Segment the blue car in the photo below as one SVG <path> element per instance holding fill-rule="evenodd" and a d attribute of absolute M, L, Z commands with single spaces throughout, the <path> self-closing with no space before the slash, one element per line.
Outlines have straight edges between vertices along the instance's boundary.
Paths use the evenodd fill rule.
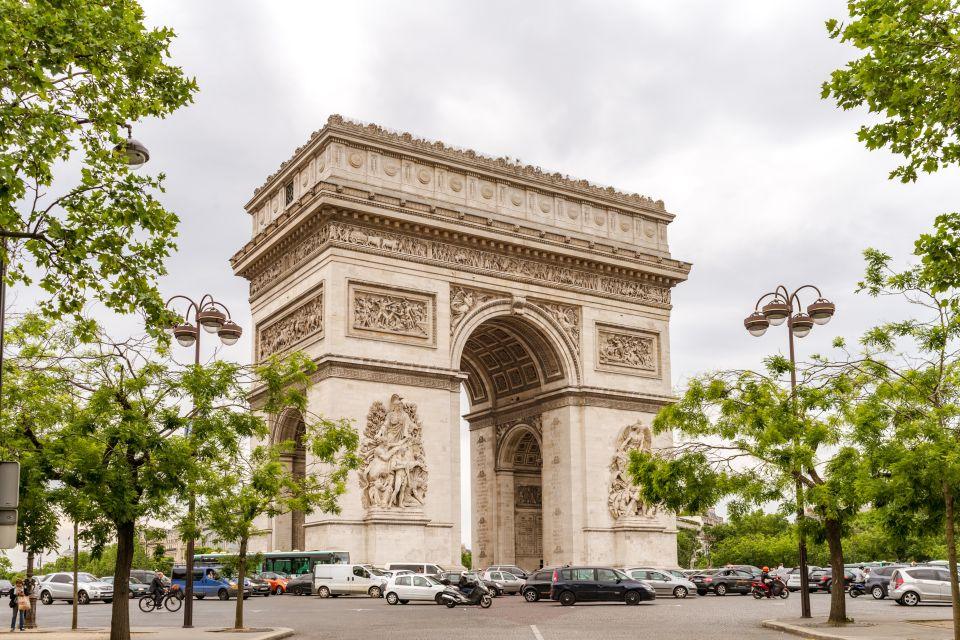
<path fill-rule="evenodd" d="M 221 600 L 226 600 L 237 595 L 236 581 L 231 582 L 221 577 L 218 571 L 219 567 L 204 566 L 194 567 L 193 574 L 193 588 L 194 596 L 198 599 L 203 599 L 208 596 L 217 598 Z M 172 583 L 185 592 L 186 586 L 186 566 L 173 566 L 172 573 Z M 244 598 L 249 597 L 251 590 L 248 584 L 244 588 Z"/>

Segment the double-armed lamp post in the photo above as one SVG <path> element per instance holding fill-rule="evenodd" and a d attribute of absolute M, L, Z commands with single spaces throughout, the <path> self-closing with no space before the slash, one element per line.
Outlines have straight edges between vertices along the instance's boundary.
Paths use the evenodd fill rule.
<path fill-rule="evenodd" d="M 788 330 L 789 352 L 791 367 L 791 399 L 796 412 L 796 366 L 794 338 L 804 338 L 810 333 L 814 326 L 828 323 L 835 313 L 835 305 L 824 297 L 819 289 L 812 285 L 804 285 L 791 292 L 782 284 L 773 291 L 765 294 L 757 300 L 754 311 L 744 321 L 744 326 L 751 335 L 758 337 L 763 335 L 770 326 L 779 326 L 785 322 Z M 805 618 L 811 617 L 807 560 L 806 538 L 803 525 L 804 513 L 803 486 L 800 476 L 800 470 L 798 466 L 795 470 L 796 480 L 797 521 L 799 541 L 799 560 L 801 604 L 801 615 Z M 799 294 L 806 289 L 816 291 L 817 298 L 804 309 L 800 301 Z M 799 445 L 799 438 L 794 442 L 796 450 Z M 761 303 L 769 299 L 761 308 Z"/>
<path fill-rule="evenodd" d="M 222 304 L 214 300 L 210 294 L 205 294 L 198 303 L 183 295 L 176 295 L 167 300 L 166 307 L 172 310 L 172 304 L 176 301 L 186 302 L 187 307 L 179 322 L 171 326 L 170 330 L 178 343 L 184 347 L 194 347 L 196 366 L 200 364 L 201 335 L 200 326 L 208 333 L 217 335 L 223 344 L 229 346 L 235 344 L 243 333 L 241 327 L 231 320 L 229 310 Z M 186 566 L 185 585 L 185 600 L 183 628 L 192 628 L 193 598 L 193 578 L 195 537 L 192 531 L 186 541 L 185 562 Z M 191 529 L 194 525 L 195 506 L 195 492 L 191 486 L 189 494 L 188 517 Z M 243 586 L 238 584 L 240 598 L 243 593 Z"/>

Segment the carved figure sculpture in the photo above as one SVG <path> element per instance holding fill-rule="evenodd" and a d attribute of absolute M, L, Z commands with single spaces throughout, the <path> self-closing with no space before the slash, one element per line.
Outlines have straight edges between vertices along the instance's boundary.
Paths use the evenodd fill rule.
<path fill-rule="evenodd" d="M 375 401 L 368 413 L 366 426 L 360 452 L 363 462 L 360 474 L 361 498 L 364 508 L 414 508 L 423 506 L 427 489 L 427 469 L 422 442 L 422 425 L 418 417 L 416 405 L 404 401 L 400 395 L 392 394 L 387 408 L 381 401 Z"/>
<path fill-rule="evenodd" d="M 656 508 L 652 508 L 642 502 L 638 495 L 638 488 L 632 481 L 628 473 L 629 455 L 631 450 L 639 450 L 652 453 L 652 444 L 653 436 L 652 429 L 639 421 L 626 427 L 618 438 L 616 449 L 610 466 L 611 480 L 608 501 L 608 508 L 613 518 L 618 519 L 622 517 L 642 515 L 647 516 L 652 516 L 656 514 Z"/>

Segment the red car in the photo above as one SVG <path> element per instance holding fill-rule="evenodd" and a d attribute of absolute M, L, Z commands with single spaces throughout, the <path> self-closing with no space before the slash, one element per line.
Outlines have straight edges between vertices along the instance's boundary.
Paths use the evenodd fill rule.
<path fill-rule="evenodd" d="M 271 591 L 274 595 L 278 595 L 286 593 L 288 580 L 286 576 L 273 572 L 263 572 L 259 576 L 270 585 Z"/>

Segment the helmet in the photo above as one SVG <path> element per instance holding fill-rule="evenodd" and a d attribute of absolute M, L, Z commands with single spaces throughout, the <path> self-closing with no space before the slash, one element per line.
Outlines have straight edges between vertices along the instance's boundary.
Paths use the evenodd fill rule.
<path fill-rule="evenodd" d="M 763 572 L 769 572 L 769 567 L 765 566 L 762 569 Z"/>

